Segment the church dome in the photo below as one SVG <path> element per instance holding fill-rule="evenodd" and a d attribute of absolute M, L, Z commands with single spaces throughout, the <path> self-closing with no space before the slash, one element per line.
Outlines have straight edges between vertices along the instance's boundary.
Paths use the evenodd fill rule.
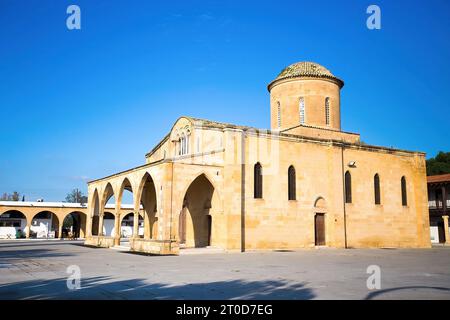
<path fill-rule="evenodd" d="M 336 81 L 341 88 L 344 84 L 343 81 L 335 76 L 326 68 L 319 64 L 312 62 L 299 62 L 290 65 L 283 70 L 281 72 L 269 85 L 269 91 L 273 84 L 281 80 L 292 78 L 317 78 L 328 79 Z"/>

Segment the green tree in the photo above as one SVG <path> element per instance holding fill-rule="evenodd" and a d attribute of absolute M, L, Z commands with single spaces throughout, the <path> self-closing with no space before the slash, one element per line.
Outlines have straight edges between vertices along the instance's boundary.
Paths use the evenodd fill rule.
<path fill-rule="evenodd" d="M 4 194 L 0 197 L 0 201 L 19 201 L 20 197 L 20 194 L 17 192 L 15 190 L 12 194 L 6 193 L 2 193 Z"/>
<path fill-rule="evenodd" d="M 70 215 L 67 215 L 63 222 L 63 228 L 69 228 L 74 225 L 74 221 L 72 215 L 68 214 Z"/>
<path fill-rule="evenodd" d="M 436 175 L 450 173 L 450 152 L 444 152 L 440 151 L 436 156 L 436 157 L 426 160 L 426 164 L 427 174 L 428 176 L 432 175 Z"/>
<path fill-rule="evenodd" d="M 12 195 L 12 201 L 19 201 L 20 197 L 20 194 L 18 192 L 14 191 Z"/>
<path fill-rule="evenodd" d="M 87 203 L 88 197 L 84 195 L 83 194 L 79 189 L 74 189 L 69 193 L 67 194 L 66 199 L 65 197 L 66 202 L 74 203 L 78 203 L 83 204 Z"/>

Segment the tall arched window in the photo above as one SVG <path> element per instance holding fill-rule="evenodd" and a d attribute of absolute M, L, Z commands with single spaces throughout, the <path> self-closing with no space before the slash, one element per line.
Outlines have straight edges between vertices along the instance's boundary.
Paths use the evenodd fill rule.
<path fill-rule="evenodd" d="M 181 155 L 184 155 L 185 153 L 185 145 L 186 139 L 184 134 L 183 133 L 181 140 Z"/>
<path fill-rule="evenodd" d="M 403 206 L 407 206 L 407 192 L 406 179 L 404 175 L 401 179 L 401 188 L 402 204 Z"/>
<path fill-rule="evenodd" d="M 176 144 L 178 149 L 178 155 L 181 155 L 182 153 L 182 149 L 183 139 L 182 136 Z"/>
<path fill-rule="evenodd" d="M 352 203 L 352 192 L 351 179 L 351 175 L 349 171 L 348 170 L 345 174 L 345 202 L 348 203 Z"/>
<path fill-rule="evenodd" d="M 305 108 L 305 102 L 303 97 L 300 97 L 299 104 L 299 110 L 300 124 L 304 124 L 305 122 L 306 115 Z"/>
<path fill-rule="evenodd" d="M 325 100 L 325 117 L 327 127 L 329 124 L 330 126 L 330 101 L 329 97 L 326 97 Z"/>
<path fill-rule="evenodd" d="M 288 200 L 296 200 L 296 175 L 295 168 L 291 165 L 288 170 Z"/>
<path fill-rule="evenodd" d="M 179 155 L 184 155 L 189 153 L 189 135 L 187 135 L 183 134 L 180 139 L 179 142 Z"/>
<path fill-rule="evenodd" d="M 190 134 L 186 135 L 185 140 L 185 154 L 188 154 L 189 152 L 189 147 L 190 135 L 188 135 Z"/>
<path fill-rule="evenodd" d="M 379 175 L 377 174 L 375 174 L 374 179 L 374 194 L 375 204 L 377 205 L 381 204 L 380 189 L 380 182 Z"/>
<path fill-rule="evenodd" d="M 280 102 L 277 102 L 277 123 L 279 129 L 281 126 L 281 107 Z"/>
<path fill-rule="evenodd" d="M 254 198 L 257 199 L 261 199 L 262 197 L 263 182 L 262 173 L 262 168 L 259 162 L 255 164 L 254 169 Z"/>

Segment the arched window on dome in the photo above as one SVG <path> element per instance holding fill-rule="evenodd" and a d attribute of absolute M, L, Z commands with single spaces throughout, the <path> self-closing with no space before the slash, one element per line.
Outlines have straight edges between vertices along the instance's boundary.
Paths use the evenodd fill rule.
<path fill-rule="evenodd" d="M 277 103 L 277 123 L 279 129 L 281 126 L 281 106 L 279 100 Z"/>
<path fill-rule="evenodd" d="M 330 124 L 330 99 L 331 98 L 327 97 L 325 99 L 325 121 L 327 126 L 331 125 Z"/>
<path fill-rule="evenodd" d="M 305 123 L 306 113 L 305 108 L 305 104 L 304 97 L 300 97 L 299 104 L 299 110 L 300 124 L 304 124 Z"/>

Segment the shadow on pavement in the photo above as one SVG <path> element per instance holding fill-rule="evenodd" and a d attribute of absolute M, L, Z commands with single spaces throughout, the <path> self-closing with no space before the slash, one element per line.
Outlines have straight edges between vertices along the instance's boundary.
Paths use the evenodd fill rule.
<path fill-rule="evenodd" d="M 8 263 L 8 261 L 15 262 L 18 260 L 22 260 L 31 258 L 32 259 L 42 259 L 56 257 L 62 257 L 73 256 L 73 254 L 62 252 L 58 252 L 54 250 L 48 249 L 32 249 L 28 250 L 7 250 L 9 251 L 0 250 L 0 269 L 4 263 Z"/>
<path fill-rule="evenodd" d="M 46 240 L 34 241 L 30 240 L 32 241 L 25 241 L 7 242 L 3 242 L 5 243 L 0 242 L 0 252 L 4 248 L 14 248 L 19 249 L 23 247 L 29 247 L 48 246 L 52 246 L 57 245 L 55 246 L 64 245 L 82 245 L 84 242 L 84 240 L 54 240 L 48 241 Z"/>
<path fill-rule="evenodd" d="M 448 293 L 448 297 L 443 297 L 443 299 L 449 299 L 450 297 L 450 289 L 448 288 L 443 287 L 425 286 L 404 286 L 406 287 L 401 287 L 385 289 L 375 291 L 368 294 L 364 299 L 366 300 L 370 300 L 376 298 L 378 298 L 383 299 L 382 295 L 389 293 L 397 292 L 403 290 L 435 290 L 444 291 Z"/>
<path fill-rule="evenodd" d="M 315 297 L 311 289 L 307 288 L 301 283 L 289 283 L 285 281 L 274 280 L 264 281 L 245 281 L 239 280 L 221 281 L 206 283 L 194 283 L 177 285 L 160 283 L 150 283 L 144 279 L 132 279 L 116 281 L 110 277 L 97 276 L 99 277 L 81 278 L 81 288 L 77 290 L 68 290 L 66 278 L 59 278 L 52 280 L 33 280 L 0 285 L 0 299 L 5 300 L 28 299 L 128 299 L 254 299 L 311 299 Z"/>

